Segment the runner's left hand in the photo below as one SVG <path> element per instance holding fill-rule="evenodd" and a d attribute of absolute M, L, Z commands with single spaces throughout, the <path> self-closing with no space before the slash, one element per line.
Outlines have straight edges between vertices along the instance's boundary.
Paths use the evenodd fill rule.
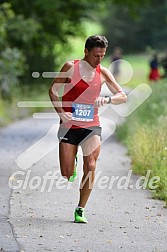
<path fill-rule="evenodd" d="M 98 107 L 103 106 L 103 105 L 108 103 L 109 98 L 103 97 L 98 97 L 95 102 L 95 106 Z"/>

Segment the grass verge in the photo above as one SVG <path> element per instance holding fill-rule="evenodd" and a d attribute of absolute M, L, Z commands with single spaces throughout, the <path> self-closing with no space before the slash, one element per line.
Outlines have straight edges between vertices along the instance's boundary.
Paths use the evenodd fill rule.
<path fill-rule="evenodd" d="M 35 85 L 30 85 L 18 86 L 14 88 L 12 88 L 11 93 L 12 95 L 10 100 L 4 100 L 0 98 L 0 127 L 3 127 L 14 121 L 22 119 L 31 116 L 35 112 L 40 112 L 45 110 L 44 108 L 40 107 L 33 107 L 21 108 L 16 105 L 20 101 L 50 101 L 49 97 L 48 92 L 51 82 L 50 80 L 50 83 L 44 83 L 40 85 L 39 84 Z"/>
<path fill-rule="evenodd" d="M 151 86 L 152 90 L 152 94 L 136 111 L 131 114 L 123 125 L 119 127 L 118 132 L 118 137 L 127 145 L 129 153 L 132 159 L 132 168 L 134 173 L 142 175 L 146 174 L 147 170 L 151 170 L 151 177 L 155 176 L 159 176 L 160 180 L 157 185 L 157 188 L 153 192 L 153 197 L 161 199 L 167 201 L 167 133 L 166 129 L 167 121 L 167 101 L 166 97 L 167 89 L 167 80 L 164 80 Z"/>

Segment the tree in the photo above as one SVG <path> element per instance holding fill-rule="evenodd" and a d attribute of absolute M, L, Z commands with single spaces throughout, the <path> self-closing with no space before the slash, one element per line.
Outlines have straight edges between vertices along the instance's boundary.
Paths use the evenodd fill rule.
<path fill-rule="evenodd" d="M 105 17 L 102 21 L 105 27 L 105 33 L 110 43 L 111 48 L 118 46 L 122 46 L 125 52 L 129 52 L 144 51 L 148 46 L 157 49 L 165 49 L 166 45 L 167 35 L 167 28 L 166 30 L 167 22 L 166 16 L 167 10 L 167 0 L 162 0 L 160 3 L 158 0 L 148 1 L 141 1 L 133 2 L 133 5 L 129 0 L 124 2 L 120 0 L 115 4 L 111 3 L 108 7 L 108 12 Z M 141 2 L 142 4 L 138 4 Z"/>
<path fill-rule="evenodd" d="M 11 99 L 10 88 L 11 85 L 14 85 L 18 83 L 18 78 L 24 74 L 26 68 L 25 59 L 24 55 L 23 55 L 22 51 L 15 47 L 11 48 L 9 42 L 8 44 L 7 35 L 7 24 L 10 19 L 13 19 L 14 15 L 13 10 L 12 12 L 10 4 L 6 3 L 5 3 L 1 5 L 0 10 L 0 49 L 1 47 L 0 56 L 0 90 L 1 96 L 2 98 Z"/>
<path fill-rule="evenodd" d="M 11 47 L 16 47 L 22 50 L 26 58 L 29 67 L 28 72 L 29 77 L 33 71 L 37 71 L 41 72 L 46 71 L 54 71 L 55 67 L 55 56 L 53 53 L 53 48 L 57 45 L 61 44 L 66 45 L 68 36 L 81 36 L 85 33 L 82 28 L 82 21 L 85 19 L 91 18 L 92 10 L 95 11 L 98 9 L 98 5 L 103 1 L 99 0 L 95 0 L 91 1 L 87 0 L 82 0 L 78 1 L 74 0 L 65 1 L 59 0 L 52 0 L 48 1 L 38 0 L 31 0 L 27 1 L 17 0 L 5 0 L 4 2 L 10 3 L 15 14 L 13 18 L 9 20 L 7 28 L 7 35 L 9 43 Z M 64 50 L 67 48 L 64 46 Z"/>

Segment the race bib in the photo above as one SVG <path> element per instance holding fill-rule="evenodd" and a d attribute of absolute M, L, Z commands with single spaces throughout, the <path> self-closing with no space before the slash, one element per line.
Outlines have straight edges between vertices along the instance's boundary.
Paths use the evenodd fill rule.
<path fill-rule="evenodd" d="M 72 120 L 81 121 L 93 121 L 94 115 L 94 105 L 90 104 L 85 104 L 73 103 L 72 106 Z"/>

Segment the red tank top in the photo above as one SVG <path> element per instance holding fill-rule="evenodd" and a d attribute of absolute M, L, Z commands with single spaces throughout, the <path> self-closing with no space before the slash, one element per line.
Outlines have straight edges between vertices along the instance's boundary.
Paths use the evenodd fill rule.
<path fill-rule="evenodd" d="M 101 89 L 100 66 L 100 65 L 97 66 L 94 77 L 91 81 L 87 83 L 82 79 L 81 78 L 79 68 L 79 60 L 74 60 L 74 72 L 72 77 L 69 83 L 66 83 L 64 87 L 64 92 L 62 98 L 62 106 L 65 112 L 69 112 L 73 113 L 73 117 L 72 120 L 66 123 L 61 123 L 61 127 L 70 128 L 85 128 L 95 126 L 100 126 L 98 112 L 98 108 L 94 106 L 96 98 L 99 97 Z M 68 103 L 68 108 L 67 106 Z"/>

